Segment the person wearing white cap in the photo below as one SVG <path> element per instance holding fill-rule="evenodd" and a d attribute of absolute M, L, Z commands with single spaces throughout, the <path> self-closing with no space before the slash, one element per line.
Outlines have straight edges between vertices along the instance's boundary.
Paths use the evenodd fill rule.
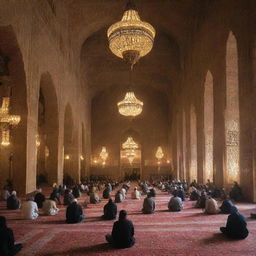
<path fill-rule="evenodd" d="M 141 194 L 138 190 L 137 187 L 135 187 L 133 192 L 131 193 L 131 197 L 132 199 L 136 199 L 140 200 L 141 198 Z"/>

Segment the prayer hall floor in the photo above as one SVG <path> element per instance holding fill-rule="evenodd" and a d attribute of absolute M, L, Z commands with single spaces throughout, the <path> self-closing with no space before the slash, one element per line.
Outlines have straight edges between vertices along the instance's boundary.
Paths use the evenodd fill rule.
<path fill-rule="evenodd" d="M 111 233 L 112 227 L 114 221 L 104 221 L 100 219 L 103 207 L 107 200 L 102 200 L 100 204 L 95 205 L 89 204 L 88 208 L 83 209 L 87 219 L 82 223 L 78 224 L 65 224 L 65 206 L 58 206 L 60 210 L 59 214 L 55 216 L 41 216 L 37 219 L 33 221 L 25 220 L 21 218 L 20 210 L 14 211 L 10 211 L 6 210 L 5 203 L 1 202 L 0 207 L 0 215 L 6 216 L 8 220 L 8 226 L 12 228 L 17 242 L 23 243 L 23 248 L 21 252 L 16 255 L 20 256 L 31 256 L 35 255 L 39 256 L 104 255 L 129 255 L 133 256 L 170 255 L 183 256 L 187 255 L 200 256 L 217 256 L 221 255 L 230 256 L 246 255 L 249 256 L 256 255 L 256 221 L 249 217 L 252 210 L 255 210 L 255 205 L 247 203 L 236 204 L 241 212 L 248 218 L 248 227 L 250 234 L 245 240 L 232 240 L 224 237 L 219 231 L 219 226 L 225 226 L 227 215 L 206 215 L 202 213 L 202 210 L 193 208 L 194 202 L 189 201 L 185 202 L 183 212 L 167 212 L 167 206 L 170 196 L 165 193 L 158 192 L 156 199 L 156 213 L 149 215 L 145 215 L 141 214 L 143 199 L 139 200 L 130 200 L 130 194 L 133 189 L 130 189 L 126 201 L 118 204 L 118 211 L 124 209 L 128 211 L 128 218 L 134 222 L 136 243 L 132 248 L 126 249 L 112 249 L 105 241 L 105 234 Z M 82 202 L 86 199 L 84 195 L 78 202 Z"/>

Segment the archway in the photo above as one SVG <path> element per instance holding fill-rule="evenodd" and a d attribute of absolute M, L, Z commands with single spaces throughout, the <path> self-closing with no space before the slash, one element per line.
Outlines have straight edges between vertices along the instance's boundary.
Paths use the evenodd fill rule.
<path fill-rule="evenodd" d="M 240 182 L 239 156 L 240 152 L 239 141 L 240 126 L 239 115 L 239 93 L 238 70 L 238 62 L 237 43 L 234 34 L 230 31 L 227 42 L 226 57 L 226 98 L 225 121 L 225 125 L 226 165 L 225 181 L 228 185 L 234 181 Z"/>
<path fill-rule="evenodd" d="M 24 65 L 22 55 L 17 40 L 16 36 L 11 26 L 0 27 L 0 52 L 1 62 L 0 66 L 1 71 L 0 78 L 0 94 L 1 98 L 0 100 L 2 103 L 2 97 L 6 96 L 10 96 L 10 114 L 16 114 L 21 116 L 21 120 L 17 127 L 10 132 L 10 144 L 7 148 L 0 145 L 0 180 L 1 186 L 8 179 L 12 180 L 14 188 L 20 193 L 25 193 L 28 182 L 33 182 L 32 178 L 29 173 L 26 172 L 27 166 L 26 158 L 27 152 L 27 100 L 26 77 L 24 69 Z M 8 92 L 11 87 L 11 93 Z"/>
<path fill-rule="evenodd" d="M 42 181 L 42 179 L 46 181 L 50 184 L 58 181 L 58 141 L 59 131 L 58 106 L 57 97 L 53 83 L 51 77 L 49 73 L 46 73 L 41 76 L 39 95 L 38 114 L 38 126 L 37 149 L 37 181 Z"/>
<path fill-rule="evenodd" d="M 214 112 L 213 91 L 213 79 L 212 75 L 210 71 L 208 71 L 206 75 L 206 77 L 204 87 L 204 145 L 204 166 L 203 179 L 205 183 L 206 183 L 208 179 L 212 181 L 213 181 L 213 138 L 214 116 Z"/>

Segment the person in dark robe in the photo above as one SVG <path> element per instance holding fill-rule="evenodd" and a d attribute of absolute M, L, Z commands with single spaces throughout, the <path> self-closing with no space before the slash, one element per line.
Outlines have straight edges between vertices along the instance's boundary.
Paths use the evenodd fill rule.
<path fill-rule="evenodd" d="M 78 223 L 82 221 L 85 217 L 83 214 L 83 211 L 81 206 L 77 203 L 77 199 L 74 199 L 72 203 L 67 207 L 66 212 L 66 222 L 69 224 Z"/>
<path fill-rule="evenodd" d="M 43 193 L 42 195 L 42 190 L 40 189 L 38 189 L 38 191 L 35 195 L 34 200 L 37 204 L 38 208 L 42 208 L 43 204 L 44 200 L 45 202 L 45 197 Z"/>
<path fill-rule="evenodd" d="M 202 191 L 201 195 L 198 199 L 196 203 L 195 208 L 199 208 L 204 209 L 206 204 L 206 200 L 210 197 L 208 197 L 206 192 L 204 191 Z"/>
<path fill-rule="evenodd" d="M 154 188 L 150 189 L 149 193 L 151 194 L 151 197 L 156 197 L 156 190 L 157 189 Z"/>
<path fill-rule="evenodd" d="M 249 232 L 247 228 L 247 223 L 245 218 L 238 210 L 234 205 L 231 209 L 231 213 L 228 217 L 226 227 L 221 227 L 220 230 L 222 233 L 231 238 L 238 239 L 244 239 L 248 236 Z"/>
<path fill-rule="evenodd" d="M 61 198 L 61 196 L 57 187 L 54 187 L 52 192 L 50 196 L 51 198 L 55 198 L 53 199 L 59 203 L 57 204 L 61 204 L 60 196 Z"/>
<path fill-rule="evenodd" d="M 177 190 L 177 196 L 181 198 L 183 202 L 184 201 L 186 200 L 186 194 L 182 186 L 179 186 Z"/>
<path fill-rule="evenodd" d="M 80 191 L 78 186 L 77 185 L 73 188 L 72 192 L 75 198 L 79 198 L 81 196 Z"/>
<path fill-rule="evenodd" d="M 11 195 L 7 200 L 7 209 L 11 210 L 15 210 L 20 208 L 21 204 L 21 203 L 16 194 L 16 191 L 12 191 Z"/>
<path fill-rule="evenodd" d="M 195 201 L 197 201 L 200 197 L 201 194 L 199 190 L 196 189 L 192 191 L 190 195 L 190 200 Z"/>
<path fill-rule="evenodd" d="M 103 192 L 103 198 L 105 199 L 109 199 L 110 195 L 110 191 L 111 193 L 109 186 L 106 186 Z"/>
<path fill-rule="evenodd" d="M 117 205 L 113 202 L 114 201 L 110 198 L 108 202 L 104 207 L 104 215 L 101 217 L 106 220 L 111 220 L 116 219 L 117 211 Z"/>
<path fill-rule="evenodd" d="M 66 189 L 64 195 L 64 205 L 70 205 L 73 201 L 75 198 L 73 194 L 72 195 L 72 190 L 68 189 Z"/>
<path fill-rule="evenodd" d="M 124 198 L 120 190 L 118 190 L 115 196 L 115 203 L 120 203 L 124 201 Z"/>
<path fill-rule="evenodd" d="M 176 190 L 173 194 L 173 196 L 170 200 L 168 204 L 168 208 L 170 212 L 171 211 L 177 212 L 182 210 L 183 208 L 183 204 L 181 198 L 177 196 L 178 192 Z"/>
<path fill-rule="evenodd" d="M 147 194 L 148 192 L 148 187 L 146 182 L 145 181 L 142 185 L 142 190 L 143 194 Z"/>
<path fill-rule="evenodd" d="M 22 248 L 22 244 L 15 244 L 15 241 L 12 229 L 8 228 L 6 224 L 6 219 L 4 216 L 0 216 L 0 255 L 3 256 L 13 256 L 19 252 Z"/>
<path fill-rule="evenodd" d="M 142 212 L 145 214 L 150 214 L 154 213 L 155 209 L 155 202 L 152 198 L 150 193 L 148 193 L 147 197 L 144 199 Z"/>
<path fill-rule="evenodd" d="M 229 195 L 231 199 L 232 199 L 239 202 L 240 200 L 241 202 L 243 197 L 241 187 L 239 186 L 237 182 L 234 182 L 234 183 L 231 190 Z"/>
<path fill-rule="evenodd" d="M 231 200 L 227 198 L 222 202 L 222 204 L 220 208 L 221 212 L 219 213 L 230 214 L 231 212 L 231 210 L 234 205 L 233 204 Z"/>
<path fill-rule="evenodd" d="M 128 248 L 132 247 L 135 243 L 134 232 L 134 227 L 132 222 L 127 219 L 127 213 L 125 210 L 121 210 L 119 214 L 119 220 L 114 223 L 111 236 L 110 234 L 106 235 L 106 239 L 108 243 L 110 243 L 113 247 L 118 248 Z"/>

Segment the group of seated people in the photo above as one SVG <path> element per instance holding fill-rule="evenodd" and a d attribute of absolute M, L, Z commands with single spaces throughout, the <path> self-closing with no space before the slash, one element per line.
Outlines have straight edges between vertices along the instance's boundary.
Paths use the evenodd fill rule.
<path fill-rule="evenodd" d="M 142 214 L 151 214 L 155 212 L 156 206 L 154 198 L 157 192 L 156 187 L 161 190 L 173 194 L 168 203 L 168 211 L 178 212 L 183 210 L 183 203 L 187 197 L 191 200 L 196 201 L 195 207 L 203 209 L 206 214 L 216 214 L 218 213 L 229 214 L 226 226 L 220 228 L 221 232 L 226 235 L 233 238 L 242 239 L 246 238 L 248 235 L 247 223 L 245 218 L 232 203 L 231 198 L 241 200 L 242 196 L 238 184 L 235 182 L 228 197 L 226 194 L 221 206 L 219 208 L 217 202 L 213 197 L 211 191 L 204 186 L 199 186 L 195 181 L 188 186 L 185 182 L 174 181 L 162 183 L 162 181 L 150 184 L 147 182 L 137 182 L 142 192 L 139 191 L 138 187 L 135 187 L 131 193 L 131 199 L 140 200 L 143 194 L 147 196 L 143 199 Z M 43 215 L 54 215 L 58 213 L 57 203 L 60 204 L 63 200 L 63 204 L 67 206 L 66 211 L 66 223 L 70 224 L 75 223 L 79 223 L 85 219 L 82 207 L 77 200 L 83 192 L 88 195 L 91 203 L 96 203 L 101 202 L 97 192 L 99 188 L 93 184 L 82 186 L 76 185 L 70 189 L 63 186 L 58 186 L 55 184 L 52 192 L 47 200 L 41 189 L 35 191 L 34 196 L 29 196 L 25 202 L 24 201 L 21 208 L 21 202 L 18 198 L 15 191 L 4 190 L 3 199 L 6 200 L 8 209 L 20 209 L 24 218 L 34 220 L 39 216 L 39 209 L 42 209 Z M 132 222 L 127 219 L 127 211 L 121 210 L 119 214 L 119 220 L 114 223 L 113 229 L 111 235 L 106 235 L 106 240 L 112 245 L 118 248 L 125 248 L 130 247 L 135 243 L 134 234 L 134 228 Z M 111 197 L 111 192 L 116 188 L 110 183 L 106 183 L 103 188 L 102 197 L 109 200 L 104 206 L 102 219 L 107 220 L 112 220 L 116 219 L 117 213 L 117 207 L 116 203 L 120 203 L 127 199 L 127 193 L 130 188 L 130 181 L 122 185 L 115 194 L 114 202 Z M 6 221 L 4 217 L 0 217 L 0 241 L 6 241 L 11 238 L 12 241 L 6 250 L 6 244 L 0 243 L 2 251 L 9 250 L 9 254 L 0 254 L 1 255 L 13 255 L 21 249 L 22 245 L 14 245 L 13 233 L 6 226 Z M 210 184 L 206 187 L 209 188 Z"/>

